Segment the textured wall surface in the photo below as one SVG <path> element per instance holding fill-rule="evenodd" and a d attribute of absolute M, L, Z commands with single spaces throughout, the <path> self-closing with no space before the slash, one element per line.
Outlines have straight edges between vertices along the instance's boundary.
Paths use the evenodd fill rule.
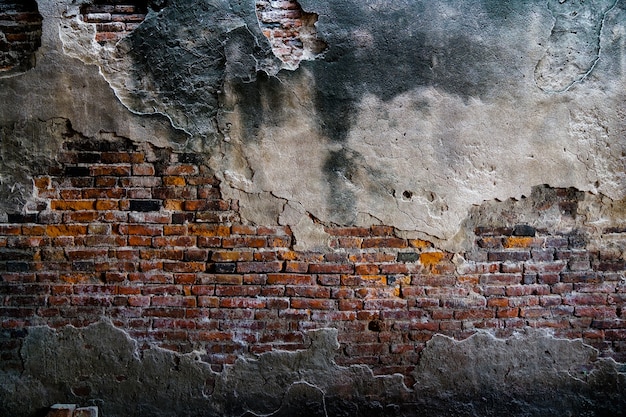
<path fill-rule="evenodd" d="M 626 111 L 626 4 L 621 0 L 478 1 L 234 0 L 40 0 L 0 4 L 0 415 L 36 416 L 56 402 L 98 407 L 103 416 L 345 416 L 626 415 Z"/>

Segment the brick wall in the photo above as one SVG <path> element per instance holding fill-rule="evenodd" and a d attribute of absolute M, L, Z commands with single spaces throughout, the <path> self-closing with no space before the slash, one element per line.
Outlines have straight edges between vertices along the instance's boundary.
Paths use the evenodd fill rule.
<path fill-rule="evenodd" d="M 90 4 L 84 5 L 81 9 L 82 20 L 87 23 L 91 23 L 95 24 L 96 30 L 96 41 L 102 45 L 116 42 L 135 30 L 145 18 L 148 10 L 148 0 L 100 0 Z"/>
<path fill-rule="evenodd" d="M 296 68 L 302 59 L 312 59 L 326 49 L 326 45 L 322 40 L 318 39 L 315 24 L 319 18 L 316 14 L 305 12 L 296 0 L 280 0 L 276 1 L 262 0 L 256 0 L 256 6 L 257 16 L 261 29 L 270 42 L 274 54 L 285 63 L 287 68 Z"/>
<path fill-rule="evenodd" d="M 84 326 L 107 317 L 146 347 L 152 344 L 182 352 L 205 348 L 205 359 L 218 370 L 241 354 L 304 348 L 304 330 L 325 327 L 337 327 L 342 348 L 336 359 L 339 364 L 368 364 L 378 373 L 402 372 L 408 377 L 427 341 L 438 332 L 461 340 L 482 328 L 504 337 L 526 326 L 551 329 L 557 337 L 579 338 L 600 349 L 603 355 L 626 361 L 626 290 L 624 259 L 587 249 L 583 235 L 557 235 L 524 225 L 496 228 L 477 228 L 474 248 L 464 253 L 454 254 L 436 249 L 431 242 L 400 238 L 392 227 L 328 227 L 332 248 L 324 252 L 295 252 L 289 227 L 241 224 L 236 201 L 223 200 L 216 177 L 197 155 L 158 149 L 119 138 L 112 140 L 69 139 L 58 158 L 60 164 L 34 180 L 35 190 L 29 213 L 9 213 L 8 222 L 0 224 L 0 347 L 2 367 L 20 369 L 22 362 L 17 352 L 28 325 Z M 569 190 L 559 190 L 562 207 L 570 207 Z M 610 229 L 606 234 L 624 234 L 626 230 Z"/>
<path fill-rule="evenodd" d="M 35 52 L 41 44 L 42 24 L 42 18 L 38 11 L 37 4 L 34 0 L 24 1 L 6 1 L 0 2 L 0 76 L 27 71 L 35 66 Z"/>

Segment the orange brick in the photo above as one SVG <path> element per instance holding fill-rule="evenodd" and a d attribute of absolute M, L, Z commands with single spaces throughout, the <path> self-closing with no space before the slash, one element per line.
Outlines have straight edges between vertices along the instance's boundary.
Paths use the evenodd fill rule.
<path fill-rule="evenodd" d="M 230 227 L 221 225 L 205 224 L 193 224 L 189 226 L 189 230 L 190 234 L 199 236 L 220 237 L 225 237 L 230 236 Z"/>
<path fill-rule="evenodd" d="M 253 252 L 224 251 L 217 251 L 212 254 L 211 260 L 215 262 L 227 262 L 248 261 L 253 261 Z"/>
<path fill-rule="evenodd" d="M 387 277 L 383 275 L 363 275 L 358 277 L 361 281 L 361 283 L 365 283 L 368 285 L 378 284 L 382 286 L 387 285 Z"/>
<path fill-rule="evenodd" d="M 508 307 L 509 303 L 509 299 L 507 298 L 489 298 L 487 302 L 487 306 L 492 307 Z"/>
<path fill-rule="evenodd" d="M 93 176 L 129 176 L 131 172 L 131 168 L 130 165 L 97 165 L 91 167 L 91 171 Z"/>
<path fill-rule="evenodd" d="M 48 177 L 38 177 L 33 180 L 34 182 L 35 187 L 40 190 L 44 190 L 49 188 L 51 184 L 50 178 Z"/>
<path fill-rule="evenodd" d="M 427 248 L 432 247 L 432 243 L 424 240 L 418 239 L 411 239 L 413 240 L 409 240 L 409 244 L 411 247 L 418 248 Z"/>
<path fill-rule="evenodd" d="M 531 237 L 519 237 L 514 236 L 508 237 L 504 240 L 504 248 L 524 248 L 531 247 L 536 240 L 535 238 Z"/>
<path fill-rule="evenodd" d="M 445 258 L 445 253 L 441 252 L 425 252 L 421 254 L 420 255 L 420 263 L 425 266 L 431 267 L 435 265 Z"/>
<path fill-rule="evenodd" d="M 374 264 L 361 264 L 355 266 L 355 273 L 358 275 L 375 275 L 379 273 L 380 271 L 379 266 Z"/>
<path fill-rule="evenodd" d="M 66 210 L 73 211 L 90 210 L 94 210 L 95 206 L 95 200 L 51 200 L 51 210 Z"/>
<path fill-rule="evenodd" d="M 231 229 L 232 233 L 232 234 L 243 235 L 255 235 L 257 231 L 256 232 L 256 227 L 247 225 L 232 225 Z"/>
<path fill-rule="evenodd" d="M 147 236 L 129 236 L 128 239 L 128 245 L 131 246 L 151 246 L 152 241 L 151 237 Z"/>
<path fill-rule="evenodd" d="M 60 279 L 65 282 L 73 284 L 82 283 L 88 282 L 91 281 L 91 276 L 87 274 L 83 273 L 79 273 L 73 272 L 75 273 L 68 273 L 62 274 L 60 275 Z"/>
<path fill-rule="evenodd" d="M 394 232 L 394 228 L 391 226 L 378 225 L 374 225 L 370 227 L 371 234 L 374 236 L 392 236 Z"/>
<path fill-rule="evenodd" d="M 116 200 L 97 200 L 95 206 L 96 210 L 117 210 L 120 203 Z"/>
<path fill-rule="evenodd" d="M 282 260 L 292 261 L 297 259 L 298 254 L 296 252 L 292 251 L 282 251 L 284 252 L 279 252 L 279 258 Z"/>
<path fill-rule="evenodd" d="M 184 178 L 180 176 L 166 176 L 164 177 L 163 178 L 163 184 L 166 186 L 185 186 L 186 184 L 185 178 Z"/>
<path fill-rule="evenodd" d="M 184 201 L 182 200 L 166 199 L 168 200 L 164 200 L 164 208 L 165 210 L 178 211 L 182 211 L 183 209 L 183 205 Z"/>
<path fill-rule="evenodd" d="M 48 225 L 46 228 L 46 234 L 51 237 L 70 236 L 78 236 L 87 234 L 87 226 L 83 225 Z"/>
<path fill-rule="evenodd" d="M 183 225 L 165 225 L 163 229 L 163 232 L 165 236 L 177 236 L 186 235 L 187 233 L 187 226 Z"/>

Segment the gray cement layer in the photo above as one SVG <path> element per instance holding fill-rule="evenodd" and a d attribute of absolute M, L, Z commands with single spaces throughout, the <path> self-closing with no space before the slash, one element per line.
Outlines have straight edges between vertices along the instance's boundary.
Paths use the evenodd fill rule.
<path fill-rule="evenodd" d="M 576 415 L 582 416 L 623 415 L 626 409 L 625 368 L 611 360 L 598 358 L 597 351 L 579 341 L 557 339 L 542 331 L 523 330 L 507 339 L 498 339 L 487 333 L 479 333 L 460 342 L 438 334 L 428 343 L 414 372 L 415 386 L 405 387 L 401 375 L 375 376 L 367 366 L 338 367 L 333 358 L 338 353 L 337 330 L 323 329 L 308 332 L 308 349 L 294 352 L 269 352 L 256 356 L 242 357 L 221 372 L 213 372 L 208 364 L 201 361 L 202 351 L 183 355 L 154 347 L 144 350 L 124 332 L 105 321 L 82 329 L 68 327 L 55 330 L 45 327 L 30 328 L 21 350 L 24 368 L 22 373 L 0 373 L 0 414 L 16 416 L 30 416 L 54 403 L 68 403 L 98 406 L 103 416 L 292 416 L 477 416 L 496 415 L 529 416 Z"/>

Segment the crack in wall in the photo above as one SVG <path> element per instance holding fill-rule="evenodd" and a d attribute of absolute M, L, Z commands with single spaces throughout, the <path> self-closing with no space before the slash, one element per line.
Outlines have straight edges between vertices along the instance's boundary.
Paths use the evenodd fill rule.
<path fill-rule="evenodd" d="M 544 56 L 538 62 L 534 72 L 536 85 L 545 92 L 554 93 L 561 93 L 567 91 L 576 84 L 581 82 L 591 74 L 601 56 L 601 35 L 608 13 L 615 8 L 619 0 L 605 0 L 593 1 L 575 0 L 549 0 L 547 6 L 555 20 Z"/>

